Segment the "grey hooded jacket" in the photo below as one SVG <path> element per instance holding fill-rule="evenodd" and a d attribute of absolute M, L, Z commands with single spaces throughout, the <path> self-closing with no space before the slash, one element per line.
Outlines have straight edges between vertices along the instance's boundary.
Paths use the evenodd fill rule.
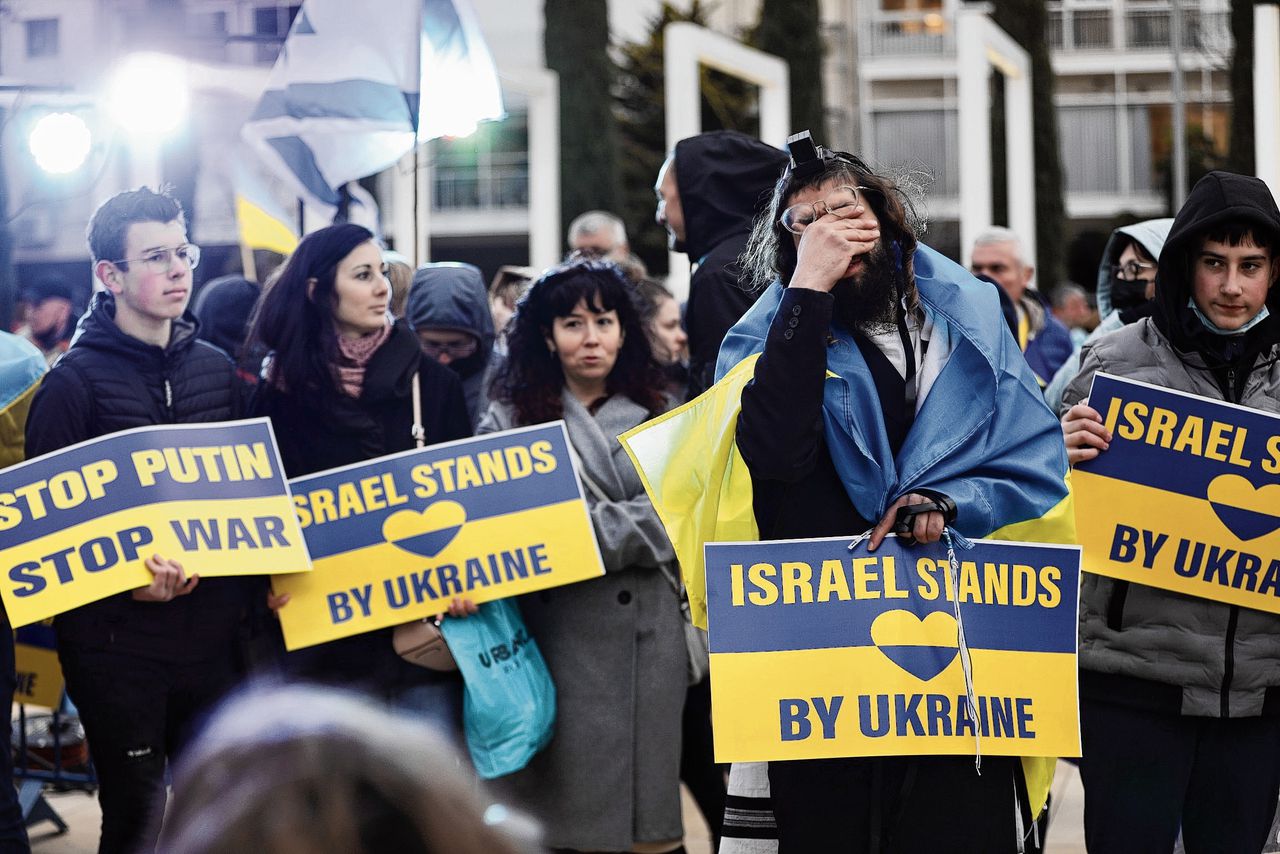
<path fill-rule="evenodd" d="M 1268 613 L 1087 573 L 1082 577 L 1080 627 L 1081 694 L 1110 702 L 1134 704 L 1196 716 L 1249 717 L 1280 712 L 1280 614 Z M 1187 303 L 1191 293 L 1189 260 L 1206 228 L 1227 220 L 1242 220 L 1280 235 L 1280 212 L 1259 180 L 1215 171 L 1197 183 L 1179 215 L 1161 255 L 1156 313 L 1084 346 L 1081 370 L 1067 388 L 1062 405 L 1067 408 L 1088 396 L 1094 374 L 1100 371 L 1217 400 L 1226 398 L 1221 367 L 1197 345 Z M 1249 333 L 1254 345 L 1236 366 L 1242 375 L 1231 388 L 1230 401 L 1254 409 L 1280 414 L 1280 323 L 1270 322 Z M 1268 300 L 1273 316 L 1280 308 L 1280 286 L 1272 286 Z"/>
<path fill-rule="evenodd" d="M 471 425 L 474 429 L 488 405 L 487 387 L 493 371 L 495 332 L 486 289 L 479 270 L 470 264 L 446 262 L 423 265 L 415 272 L 406 304 L 405 319 L 413 331 L 428 330 L 458 331 L 470 334 L 479 341 L 475 354 L 448 364 L 461 378 Z"/>
<path fill-rule="evenodd" d="M 1099 316 L 1103 319 L 1084 341 L 1085 346 L 1106 334 L 1121 328 L 1124 324 L 1119 311 L 1113 308 L 1111 300 L 1111 266 L 1117 262 L 1129 239 L 1137 241 L 1155 261 L 1159 261 L 1165 240 L 1174 221 L 1171 217 L 1140 222 L 1114 229 L 1105 248 L 1098 268 L 1096 296 Z M 1060 412 L 1063 394 L 1080 369 L 1081 352 L 1078 348 L 1061 366 L 1045 391 L 1046 402 L 1053 411 Z"/>

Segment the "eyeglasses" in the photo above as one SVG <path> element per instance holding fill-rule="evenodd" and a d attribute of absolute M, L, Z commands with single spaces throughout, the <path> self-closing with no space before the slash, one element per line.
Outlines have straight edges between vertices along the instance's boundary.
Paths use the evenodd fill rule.
<path fill-rule="evenodd" d="M 779 222 L 785 229 L 794 234 L 801 234 L 806 227 L 824 214 L 829 213 L 842 218 L 852 216 L 859 206 L 864 206 L 862 193 L 871 189 L 866 187 L 840 186 L 827 195 L 825 199 L 812 203 L 801 203 L 788 207 L 781 216 Z M 817 208 L 822 205 L 822 212 Z"/>
<path fill-rule="evenodd" d="M 468 336 L 465 340 L 455 341 L 446 343 L 420 340 L 422 351 L 431 358 L 438 359 L 441 355 L 448 354 L 451 359 L 461 359 L 471 356 L 477 351 L 479 343 L 475 338 Z"/>
<path fill-rule="evenodd" d="M 130 263 L 142 263 L 149 272 L 156 273 L 167 273 L 172 267 L 175 257 L 192 271 L 198 266 L 201 255 L 200 247 L 193 244 L 184 244 L 174 248 L 159 248 L 151 251 L 139 258 L 114 260 L 110 262 L 118 266 Z"/>
<path fill-rule="evenodd" d="M 1142 274 L 1155 271 L 1157 266 L 1154 263 L 1131 260 L 1123 264 L 1114 264 L 1110 265 L 1112 275 L 1119 279 L 1132 281 L 1142 278 Z"/>

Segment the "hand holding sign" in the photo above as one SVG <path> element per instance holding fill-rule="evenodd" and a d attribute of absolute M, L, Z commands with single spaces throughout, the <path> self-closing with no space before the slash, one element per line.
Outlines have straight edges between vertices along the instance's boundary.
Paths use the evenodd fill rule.
<path fill-rule="evenodd" d="M 1110 432 L 1103 423 L 1101 414 L 1088 405 L 1086 401 L 1072 406 L 1062 418 L 1061 422 L 1069 463 L 1073 465 L 1093 459 L 1108 448 L 1112 437 Z"/>
<path fill-rule="evenodd" d="M 145 559 L 144 564 L 154 577 L 149 585 L 135 589 L 132 594 L 132 598 L 137 601 L 154 602 L 168 602 L 175 598 L 189 594 L 195 589 L 199 581 L 199 576 L 194 574 L 188 578 L 179 562 L 155 554 Z"/>
<path fill-rule="evenodd" d="M 1072 475 L 1078 529 L 1087 571 L 1123 580 L 1264 611 L 1280 614 L 1280 418 L 1275 414 L 1098 373 L 1089 394 L 1097 410 L 1076 405 L 1062 422 L 1071 448 L 1068 421 L 1081 409 L 1103 417 L 1087 429 L 1094 440 L 1105 430 L 1107 453 L 1082 456 Z"/>

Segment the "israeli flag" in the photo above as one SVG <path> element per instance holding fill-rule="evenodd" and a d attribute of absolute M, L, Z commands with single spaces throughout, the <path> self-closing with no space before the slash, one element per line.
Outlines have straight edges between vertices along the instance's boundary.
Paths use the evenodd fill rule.
<path fill-rule="evenodd" d="M 270 169 L 281 177 L 307 206 L 332 217 L 342 200 L 341 189 L 346 183 L 385 170 L 416 145 L 441 135 L 465 135 L 479 122 L 504 116 L 495 67 L 465 0 L 381 0 L 376 4 L 357 4 L 342 0 L 306 0 L 295 20 L 258 105 L 241 131 L 244 139 Z"/>

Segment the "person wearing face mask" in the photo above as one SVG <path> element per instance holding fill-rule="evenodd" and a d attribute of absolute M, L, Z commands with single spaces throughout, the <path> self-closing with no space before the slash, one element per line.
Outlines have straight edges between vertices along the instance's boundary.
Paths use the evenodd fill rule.
<path fill-rule="evenodd" d="M 1079 652 L 1085 837 L 1090 854 L 1169 852 L 1180 830 L 1187 851 L 1257 852 L 1263 850 L 1280 790 L 1280 616 L 1088 573 L 1082 575 Z M 1280 411 L 1280 210 L 1266 185 L 1257 178 L 1214 171 L 1197 182 L 1174 221 L 1160 256 L 1153 313 L 1085 346 L 1080 370 L 1063 395 L 1062 431 L 1072 464 L 1105 454 L 1112 436 L 1087 400 L 1094 375 L 1100 371 L 1157 386 L 1273 413 Z"/>
<path fill-rule="evenodd" d="M 405 318 L 417 336 L 424 355 L 451 369 L 461 380 L 473 429 L 488 405 L 488 388 L 492 373 L 499 362 L 494 353 L 495 332 L 486 289 L 479 270 L 472 265 L 461 263 L 436 263 L 425 265 L 415 272 L 406 305 Z"/>
<path fill-rule="evenodd" d="M 786 157 L 780 150 L 739 132 L 722 130 L 703 133 L 678 142 L 661 167 L 654 189 L 657 197 L 656 220 L 668 233 L 669 249 L 685 253 L 694 269 L 690 279 L 686 318 L 689 351 L 690 397 L 698 395 L 712 383 L 717 355 L 726 334 L 758 296 L 743 285 L 740 257 L 746 249 L 753 222 L 767 200 L 770 190 L 786 163 Z"/>
<path fill-rule="evenodd" d="M 1157 266 L 1173 218 L 1164 218 L 1140 222 L 1118 228 L 1112 234 L 1104 250 L 1097 277 L 1097 294 L 1098 314 L 1102 319 L 1086 339 L 1086 344 L 1153 313 Z M 1045 392 L 1046 401 L 1053 411 L 1059 412 L 1066 387 L 1079 371 L 1081 355 L 1078 348 L 1057 371 Z"/>

